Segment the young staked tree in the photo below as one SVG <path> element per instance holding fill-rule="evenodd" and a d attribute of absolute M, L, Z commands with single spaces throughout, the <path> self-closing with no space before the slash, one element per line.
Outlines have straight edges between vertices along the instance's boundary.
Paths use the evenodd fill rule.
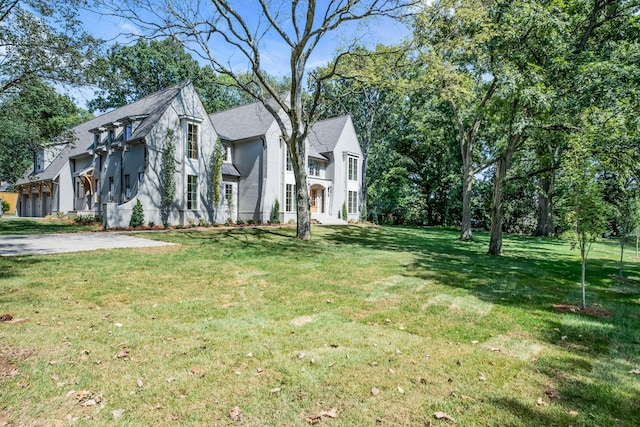
<path fill-rule="evenodd" d="M 566 155 L 563 167 L 563 178 L 568 191 L 565 207 L 565 221 L 571 225 L 574 242 L 571 246 L 579 248 L 581 264 L 581 307 L 586 309 L 586 264 L 593 242 L 606 229 L 606 208 L 603 196 L 601 184 L 597 178 L 597 164 L 586 144 L 580 140 L 574 140 L 570 152 Z"/>
<path fill-rule="evenodd" d="M 174 0 L 123 0 L 116 4 L 103 2 L 103 6 L 111 9 L 114 13 L 131 21 L 145 30 L 153 37 L 170 35 L 183 42 L 184 46 L 208 62 L 216 72 L 230 76 L 243 90 L 262 103 L 275 119 L 290 152 L 296 184 L 297 238 L 307 240 L 311 238 L 309 194 L 307 179 L 307 162 L 306 137 L 314 120 L 323 82 L 334 75 L 336 63 L 348 52 L 343 52 L 324 72 L 306 73 L 310 58 L 320 41 L 347 28 L 351 24 L 367 18 L 383 16 L 394 17 L 410 12 L 409 6 L 420 4 L 418 0 L 385 0 L 279 1 L 259 0 L 250 7 L 244 1 L 214 0 L 203 2 L 186 2 Z M 281 44 L 289 70 L 285 76 L 289 83 L 287 93 L 283 95 L 267 77 L 264 64 L 267 44 Z M 303 101 L 303 87 L 308 77 L 311 102 L 305 105 Z M 243 67 L 250 70 L 251 79 L 242 78 L 247 74 L 240 71 Z"/>

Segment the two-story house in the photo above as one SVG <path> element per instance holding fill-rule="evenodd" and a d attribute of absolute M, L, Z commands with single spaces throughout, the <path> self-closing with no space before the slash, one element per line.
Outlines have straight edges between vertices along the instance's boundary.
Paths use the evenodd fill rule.
<path fill-rule="evenodd" d="M 19 191 L 18 212 L 19 216 L 44 216 L 60 212 L 69 213 L 102 215 L 105 228 L 128 227 L 134 204 L 139 200 L 143 206 L 145 222 L 159 224 L 185 224 L 202 221 L 221 223 L 238 219 L 268 221 L 276 198 L 281 206 L 281 221 L 295 220 L 294 179 L 281 133 L 274 119 L 261 104 L 255 103 L 208 116 L 192 84 L 184 82 L 102 115 L 71 129 L 75 143 L 45 149 L 36 154 L 34 164 L 14 186 Z M 309 134 L 307 147 L 312 217 L 323 223 L 341 218 L 342 203 L 347 207 L 349 220 L 359 217 L 360 170 L 362 157 L 351 119 L 345 116 L 316 123 Z M 220 188 L 214 188 L 215 155 L 223 156 Z M 219 140 L 224 149 L 217 155 L 215 147 Z"/>

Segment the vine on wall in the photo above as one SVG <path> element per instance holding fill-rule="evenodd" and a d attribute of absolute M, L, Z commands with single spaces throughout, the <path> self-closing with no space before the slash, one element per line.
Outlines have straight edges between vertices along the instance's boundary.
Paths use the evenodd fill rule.
<path fill-rule="evenodd" d="M 162 222 L 165 227 L 168 226 L 169 214 L 174 200 L 176 188 L 175 177 L 175 172 L 176 168 L 175 163 L 175 141 L 174 143 L 175 131 L 172 129 L 168 129 L 165 147 L 162 154 L 161 176 L 162 184 L 162 191 L 161 210 Z"/>

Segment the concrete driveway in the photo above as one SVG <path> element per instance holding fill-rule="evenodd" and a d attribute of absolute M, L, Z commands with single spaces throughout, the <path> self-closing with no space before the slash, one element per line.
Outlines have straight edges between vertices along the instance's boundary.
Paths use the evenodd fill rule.
<path fill-rule="evenodd" d="M 149 240 L 113 232 L 103 233 L 84 233 L 62 234 L 20 235 L 8 235 L 0 236 L 0 256 L 11 256 L 28 255 L 51 254 L 69 252 L 87 251 L 100 249 L 146 247 L 154 247 L 175 245 L 172 243 Z"/>

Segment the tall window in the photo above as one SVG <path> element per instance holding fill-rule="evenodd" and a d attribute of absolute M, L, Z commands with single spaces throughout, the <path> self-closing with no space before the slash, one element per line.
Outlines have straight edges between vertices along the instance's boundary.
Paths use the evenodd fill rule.
<path fill-rule="evenodd" d="M 292 171 L 292 166 L 291 155 L 288 146 L 285 146 L 286 154 L 286 170 L 288 171 Z"/>
<path fill-rule="evenodd" d="M 348 160 L 348 179 L 352 181 L 358 181 L 358 159 L 355 157 L 349 157 Z"/>
<path fill-rule="evenodd" d="M 187 175 L 187 209 L 193 209 L 193 210 L 197 209 L 197 203 L 198 189 L 197 176 L 193 175 Z"/>
<path fill-rule="evenodd" d="M 295 185 L 291 184 L 286 184 L 285 199 L 285 211 L 288 212 L 293 212 L 295 211 L 294 206 L 294 202 Z"/>
<path fill-rule="evenodd" d="M 109 202 L 113 202 L 115 200 L 114 189 L 114 177 L 112 176 L 110 177 L 109 178 L 108 196 L 108 200 Z"/>
<path fill-rule="evenodd" d="M 196 124 L 188 123 L 187 127 L 187 152 L 188 158 L 193 159 L 198 159 L 198 125 Z"/>
<path fill-rule="evenodd" d="M 130 175 L 125 173 L 124 178 L 125 192 L 125 196 L 127 199 L 131 197 L 131 188 Z"/>
<path fill-rule="evenodd" d="M 109 145 L 114 144 L 116 139 L 115 136 L 115 130 L 113 129 L 109 129 L 108 134 L 108 141 Z"/>
<path fill-rule="evenodd" d="M 233 186 L 230 184 L 225 184 L 225 189 L 224 187 L 225 193 L 225 200 L 227 204 L 232 204 L 233 202 Z"/>
<path fill-rule="evenodd" d="M 348 194 L 348 213 L 352 214 L 357 213 L 358 205 L 358 192 L 356 191 L 349 191 Z"/>

